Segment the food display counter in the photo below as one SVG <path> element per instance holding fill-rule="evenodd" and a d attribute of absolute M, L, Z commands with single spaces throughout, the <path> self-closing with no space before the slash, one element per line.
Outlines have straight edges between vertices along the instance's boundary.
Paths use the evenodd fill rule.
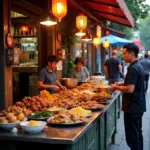
<path fill-rule="evenodd" d="M 29 149 L 33 148 L 34 149 L 38 147 L 43 150 L 50 149 L 72 150 L 107 150 L 109 143 L 114 142 L 114 139 L 117 127 L 117 118 L 120 111 L 121 93 L 116 91 L 108 104 L 104 106 L 106 107 L 102 110 L 92 111 L 92 116 L 87 119 L 89 120 L 85 123 L 80 125 L 68 126 L 63 126 L 61 125 L 57 126 L 51 125 L 47 125 L 46 129 L 42 132 L 41 133 L 33 134 L 26 133 L 22 130 L 18 132 L 11 132 L 0 130 L 0 150 L 22 150 Z"/>

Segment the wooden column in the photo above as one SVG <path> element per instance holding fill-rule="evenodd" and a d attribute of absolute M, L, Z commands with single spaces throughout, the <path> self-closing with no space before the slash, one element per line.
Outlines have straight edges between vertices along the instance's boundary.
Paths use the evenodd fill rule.
<path fill-rule="evenodd" d="M 92 44 L 92 76 L 96 71 L 96 53 L 97 49 L 95 45 Z M 92 37 L 95 37 L 96 35 L 96 26 L 94 26 L 92 32 Z"/>
<path fill-rule="evenodd" d="M 105 59 L 106 54 L 106 50 L 101 44 L 101 69 L 102 73 L 104 73 L 104 69 Z M 102 27 L 102 36 L 104 36 L 104 31 Z"/>
<path fill-rule="evenodd" d="M 1 0 L 0 3 L 0 36 L 0 69 L 0 110 L 7 108 L 8 106 L 12 104 L 12 66 L 6 66 L 6 49 L 7 47 L 5 43 L 5 39 L 6 35 L 9 31 L 10 19 L 10 0 Z"/>

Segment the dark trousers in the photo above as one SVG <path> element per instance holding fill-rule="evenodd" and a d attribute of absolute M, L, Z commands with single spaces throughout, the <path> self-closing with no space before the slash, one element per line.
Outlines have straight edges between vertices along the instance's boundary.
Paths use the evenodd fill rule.
<path fill-rule="evenodd" d="M 149 75 L 150 74 L 145 74 L 145 92 L 147 92 L 148 87 Z"/>
<path fill-rule="evenodd" d="M 131 149 L 132 150 L 143 150 L 143 142 L 142 127 L 142 119 L 143 113 L 137 113 L 133 114 L 133 113 L 124 112 L 124 123 L 125 127 L 126 141 L 128 145 Z"/>

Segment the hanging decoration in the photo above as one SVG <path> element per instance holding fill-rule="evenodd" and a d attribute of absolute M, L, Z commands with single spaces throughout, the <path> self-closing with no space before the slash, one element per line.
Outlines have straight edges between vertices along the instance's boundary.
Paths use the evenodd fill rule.
<path fill-rule="evenodd" d="M 108 40 L 106 38 L 103 43 L 103 46 L 106 50 L 110 45 L 110 44 Z"/>
<path fill-rule="evenodd" d="M 25 25 L 21 27 L 21 31 L 24 32 L 30 31 L 29 30 L 28 26 Z"/>
<path fill-rule="evenodd" d="M 96 47 L 97 48 L 100 44 L 100 39 L 97 35 L 94 39 L 93 37 L 93 43 Z"/>
<path fill-rule="evenodd" d="M 106 36 L 110 34 L 109 30 L 108 29 L 105 33 Z"/>
<path fill-rule="evenodd" d="M 79 37 L 85 36 L 85 33 L 83 32 L 78 32 L 74 34 Z"/>
<path fill-rule="evenodd" d="M 47 26 L 57 25 L 55 24 L 57 24 L 57 20 L 56 19 L 52 13 L 50 9 L 50 0 L 48 0 L 48 7 L 45 14 L 42 15 L 40 20 L 40 24 Z"/>
<path fill-rule="evenodd" d="M 55 18 L 54 20 L 54 17 L 50 14 L 48 13 L 45 17 L 44 15 L 40 22 L 40 24 L 48 26 L 56 25 L 57 23 Z"/>
<path fill-rule="evenodd" d="M 81 31 L 79 32 L 83 32 L 83 31 L 87 26 L 87 17 L 83 14 L 79 14 L 76 18 L 76 27 Z"/>
<path fill-rule="evenodd" d="M 102 32 L 101 33 L 101 28 L 102 27 L 98 26 L 96 28 L 96 36 L 100 38 L 101 38 Z"/>
<path fill-rule="evenodd" d="M 52 0 L 52 11 L 53 15 L 58 19 L 59 23 L 63 17 L 67 14 L 67 0 Z"/>
<path fill-rule="evenodd" d="M 91 36 L 88 31 L 87 29 L 86 31 L 86 35 L 80 40 L 86 41 L 84 42 L 88 42 L 92 40 Z"/>

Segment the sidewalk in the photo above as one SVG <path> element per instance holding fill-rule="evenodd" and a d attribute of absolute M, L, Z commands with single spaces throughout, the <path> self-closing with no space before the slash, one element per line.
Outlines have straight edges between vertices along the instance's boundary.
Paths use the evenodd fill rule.
<path fill-rule="evenodd" d="M 149 86 L 148 93 L 146 95 L 146 102 L 147 110 L 144 114 L 143 119 L 143 130 L 144 146 L 144 150 L 150 150 L 150 80 L 149 82 Z M 117 129 L 116 140 L 115 144 L 112 144 L 110 145 L 108 150 L 129 150 L 131 149 L 127 146 L 125 138 L 124 125 L 123 118 L 123 114 L 121 111 L 121 117 L 118 119 L 117 124 Z"/>

